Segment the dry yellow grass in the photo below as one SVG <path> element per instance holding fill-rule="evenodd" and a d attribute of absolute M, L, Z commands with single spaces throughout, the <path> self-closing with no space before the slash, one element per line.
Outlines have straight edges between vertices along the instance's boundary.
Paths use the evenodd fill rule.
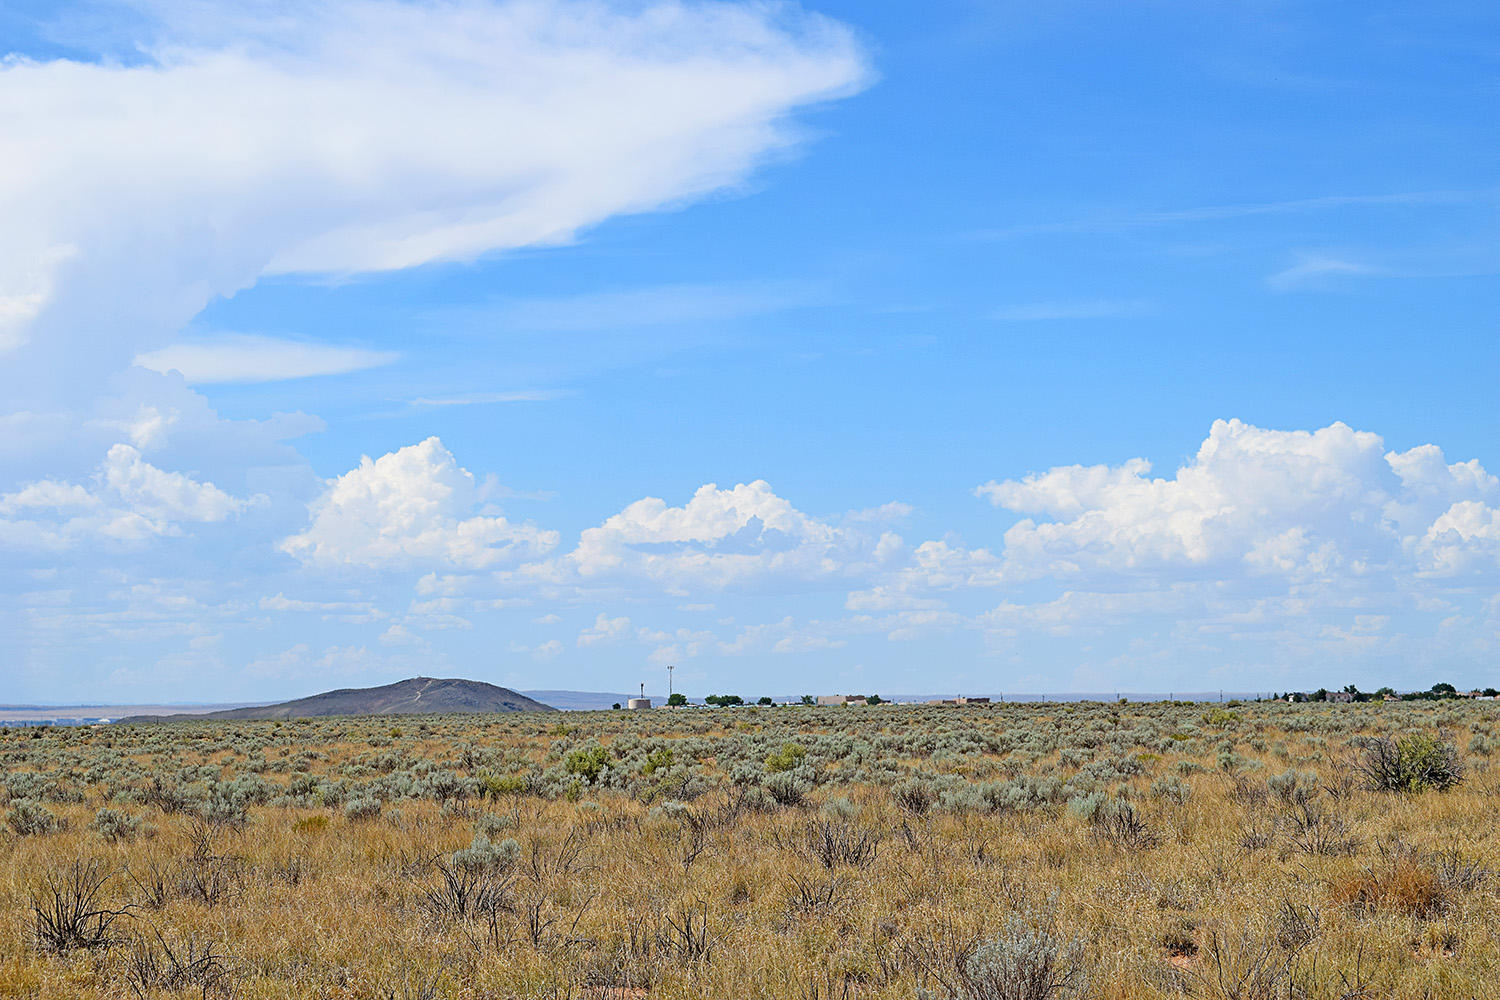
<path fill-rule="evenodd" d="M 998 706 L 989 709 L 795 708 L 542 716 L 179 725 L 0 734 L 11 813 L 23 797 L 64 821 L 61 830 L 0 834 L 0 996 L 44 998 L 231 995 L 247 998 L 818 998 L 1006 997 L 1429 998 L 1497 996 L 1500 962 L 1495 781 L 1486 762 L 1497 713 L 1484 703 L 1332 706 L 1243 705 L 1227 712 L 1186 705 Z M 1346 760 L 1352 736 L 1442 731 L 1469 755 L 1467 780 L 1448 792 L 1382 793 L 1354 786 Z M 46 883 L 96 860 L 103 906 L 120 912 L 105 946 L 52 952 L 36 938 L 33 904 Z M 978 993 L 974 949 L 1013 971 L 1048 948 L 1068 976 L 1054 993 Z M 111 841 L 93 823 L 106 806 L 154 827 Z M 481 898 L 472 905 L 445 898 L 444 868 Z M 171 961 L 203 957 L 211 957 L 170 983 Z"/>

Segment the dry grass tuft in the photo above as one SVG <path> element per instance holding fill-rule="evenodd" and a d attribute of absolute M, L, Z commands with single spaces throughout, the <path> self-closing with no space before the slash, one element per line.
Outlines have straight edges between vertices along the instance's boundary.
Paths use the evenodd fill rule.
<path fill-rule="evenodd" d="M 1450 902 L 1449 894 L 1436 871 L 1422 863 L 1413 852 L 1404 850 L 1396 853 L 1386 862 L 1351 874 L 1334 883 L 1331 895 L 1333 901 L 1359 913 L 1391 912 L 1422 919 L 1432 919 L 1446 912 Z"/>

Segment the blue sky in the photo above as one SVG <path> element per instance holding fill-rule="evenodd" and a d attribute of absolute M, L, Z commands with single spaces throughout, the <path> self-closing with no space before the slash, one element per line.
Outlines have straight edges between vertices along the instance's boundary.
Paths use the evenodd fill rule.
<path fill-rule="evenodd" d="M 1497 13 L 1487 4 L 822 4 L 803 7 L 530 3 L 9 3 L 0 17 L 0 215 L 0 513 L 0 700 L 212 700 L 286 696 L 425 673 L 476 677 L 516 687 L 627 690 L 672 664 L 689 692 L 1178 690 L 1491 683 L 1500 636 L 1500 455 L 1497 451 Z"/>

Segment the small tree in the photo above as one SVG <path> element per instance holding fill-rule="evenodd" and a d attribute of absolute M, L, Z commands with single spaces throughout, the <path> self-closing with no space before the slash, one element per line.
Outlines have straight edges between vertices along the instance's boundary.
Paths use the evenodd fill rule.
<path fill-rule="evenodd" d="M 811 695 L 805 694 L 800 697 L 800 704 L 806 706 L 813 706 L 815 703 L 815 698 Z"/>
<path fill-rule="evenodd" d="M 687 696 L 679 692 L 675 692 L 668 697 L 667 704 L 670 707 L 677 707 L 686 706 L 688 702 Z"/>
<path fill-rule="evenodd" d="M 1424 733 L 1416 733 L 1401 737 L 1370 737 L 1358 740 L 1353 767 L 1364 777 L 1371 790 L 1420 792 L 1430 788 L 1446 790 L 1460 783 L 1464 776 L 1464 764 L 1455 744 L 1446 737 Z"/>
<path fill-rule="evenodd" d="M 768 696 L 763 696 L 758 699 L 757 704 L 764 706 L 769 706 L 773 704 L 773 699 Z"/>
<path fill-rule="evenodd" d="M 877 694 L 873 694 L 865 698 L 867 705 L 878 705 L 883 703 L 883 699 Z"/>

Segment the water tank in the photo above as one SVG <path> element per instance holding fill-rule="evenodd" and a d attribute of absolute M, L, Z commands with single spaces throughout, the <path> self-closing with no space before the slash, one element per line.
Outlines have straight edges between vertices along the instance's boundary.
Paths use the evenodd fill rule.
<path fill-rule="evenodd" d="M 632 710 L 652 709 L 652 703 L 650 698 L 638 697 L 640 698 L 632 698 L 628 699 L 628 708 Z"/>

